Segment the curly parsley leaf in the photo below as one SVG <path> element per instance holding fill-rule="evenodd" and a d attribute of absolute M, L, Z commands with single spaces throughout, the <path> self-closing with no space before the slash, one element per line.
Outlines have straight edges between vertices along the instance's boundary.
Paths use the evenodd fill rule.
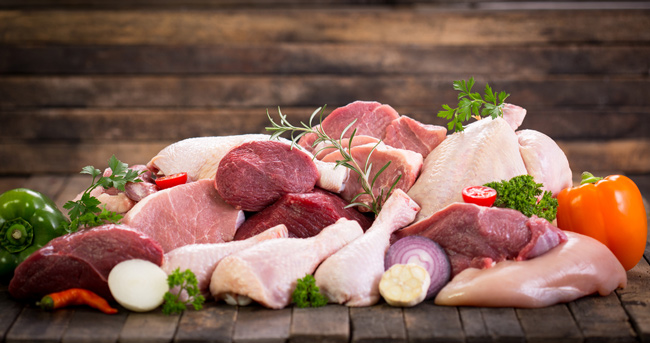
<path fill-rule="evenodd" d="M 449 120 L 447 126 L 449 131 L 464 131 L 463 123 L 468 121 L 473 117 L 477 118 L 488 117 L 495 119 L 500 116 L 503 116 L 503 103 L 510 94 L 503 92 L 495 93 L 490 86 L 486 84 L 483 97 L 480 93 L 472 92 L 472 88 L 475 83 L 474 78 L 470 77 L 469 81 L 461 80 L 453 81 L 453 89 L 459 91 L 458 98 L 459 102 L 457 107 L 453 108 L 446 104 L 442 105 L 443 109 L 438 112 L 437 116 Z"/>
<path fill-rule="evenodd" d="M 541 190 L 542 184 L 536 183 L 531 175 L 522 175 L 514 177 L 508 181 L 491 182 L 483 185 L 497 190 L 497 197 L 493 206 L 505 208 L 511 208 L 519 211 L 530 218 L 533 214 L 550 222 L 556 218 L 558 204 L 557 199 L 553 198 L 551 192 Z"/>
<path fill-rule="evenodd" d="M 328 302 L 327 298 L 319 292 L 319 288 L 315 284 L 315 280 L 313 276 L 308 274 L 302 279 L 298 279 L 296 287 L 292 295 L 292 299 L 296 306 L 300 308 L 311 307 L 320 307 L 325 306 Z"/>
<path fill-rule="evenodd" d="M 191 305 L 196 310 L 202 309 L 205 299 L 203 295 L 201 295 L 198 286 L 198 282 L 194 273 L 189 269 L 182 272 L 178 268 L 168 275 L 167 281 L 170 289 L 164 296 L 163 313 L 168 315 L 182 312 L 187 309 L 187 305 Z M 183 301 L 180 299 L 183 292 L 186 292 L 187 300 Z M 177 288 L 178 292 L 173 294 L 171 290 L 176 289 Z"/>

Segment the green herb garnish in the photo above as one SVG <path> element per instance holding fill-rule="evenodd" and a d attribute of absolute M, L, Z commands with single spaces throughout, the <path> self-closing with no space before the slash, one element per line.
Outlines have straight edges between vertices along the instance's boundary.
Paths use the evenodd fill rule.
<path fill-rule="evenodd" d="M 316 109 L 310 117 L 309 124 L 301 123 L 300 127 L 292 125 L 286 118 L 278 108 L 280 120 L 280 124 L 275 123 L 267 111 L 267 116 L 273 126 L 265 129 L 272 132 L 271 139 L 276 139 L 283 134 L 287 132 L 291 134 L 292 147 L 296 145 L 299 139 L 304 135 L 308 133 L 316 134 L 317 138 L 314 142 L 312 146 L 316 146 L 323 141 L 329 144 L 320 150 L 335 149 L 340 152 L 342 159 L 336 161 L 336 167 L 343 166 L 353 171 L 358 174 L 360 184 L 363 190 L 352 199 L 347 207 L 356 206 L 365 207 L 377 215 L 397 184 L 401 178 L 399 174 L 388 190 L 383 189 L 379 190 L 379 194 L 375 195 L 373 191 L 375 183 L 378 178 L 389 166 L 391 162 L 389 161 L 371 178 L 372 163 L 370 161 L 371 156 L 374 151 L 381 142 L 381 140 L 376 144 L 368 155 L 363 168 L 351 155 L 352 142 L 356 134 L 355 128 L 348 139 L 348 146 L 344 147 L 341 143 L 344 139 L 346 132 L 355 124 L 356 120 L 352 121 L 343 131 L 338 139 L 331 138 L 323 129 L 322 124 L 324 107 Z M 369 196 L 371 200 L 369 204 L 355 201 L 363 195 Z M 312 124 L 313 120 L 317 114 L 320 114 L 320 125 L 314 128 Z M 297 131 L 299 133 L 294 136 Z"/>
<path fill-rule="evenodd" d="M 194 273 L 189 268 L 183 272 L 178 268 L 168 275 L 167 281 L 170 289 L 164 296 L 164 302 L 162 310 L 163 313 L 168 315 L 182 312 L 186 309 L 188 305 L 192 305 L 195 310 L 201 310 L 206 299 L 201 295 L 198 286 L 198 282 Z M 180 301 L 180 296 L 184 290 L 187 295 L 187 301 Z M 176 287 L 178 287 L 178 293 L 173 293 L 170 291 Z"/>
<path fill-rule="evenodd" d="M 531 175 L 522 175 L 514 177 L 508 181 L 491 182 L 484 185 L 492 188 L 497 191 L 497 197 L 493 206 L 505 208 L 511 208 L 519 211 L 530 218 L 533 214 L 550 222 L 556 218 L 558 204 L 557 199 L 553 198 L 551 191 L 541 191 L 542 184 L 536 183 Z"/>
<path fill-rule="evenodd" d="M 315 284 L 315 280 L 313 276 L 308 274 L 302 279 L 298 279 L 296 287 L 292 295 L 292 299 L 296 306 L 300 308 L 313 307 L 320 307 L 325 306 L 328 302 L 327 298 L 319 292 L 319 288 Z"/>
<path fill-rule="evenodd" d="M 117 223 L 122 217 L 121 215 L 99 207 L 100 201 L 95 197 L 89 194 L 100 185 L 106 189 L 114 187 L 119 190 L 124 191 L 127 182 L 139 182 L 143 181 L 137 178 L 141 174 L 138 171 L 129 169 L 127 164 L 120 161 L 113 155 L 108 161 L 109 167 L 112 172 L 110 176 L 104 176 L 102 171 L 91 166 L 87 166 L 82 169 L 81 174 L 90 174 L 93 178 L 91 186 L 86 189 L 79 200 L 75 201 L 69 201 L 62 207 L 69 210 L 70 225 L 66 224 L 66 228 L 68 232 L 76 232 L 79 228 L 96 226 L 108 223 Z"/>
<path fill-rule="evenodd" d="M 463 123 L 474 117 L 478 119 L 489 116 L 493 119 L 503 115 L 503 108 L 504 100 L 510 95 L 503 91 L 497 94 L 493 92 L 488 83 L 486 83 L 484 96 L 482 97 L 479 93 L 470 92 L 475 82 L 473 77 L 470 77 L 469 81 L 461 80 L 453 81 L 453 86 L 454 90 L 460 91 L 458 96 L 459 102 L 457 107 L 453 108 L 446 104 L 442 105 L 443 109 L 436 115 L 451 121 L 447 125 L 449 131 L 463 131 Z"/>

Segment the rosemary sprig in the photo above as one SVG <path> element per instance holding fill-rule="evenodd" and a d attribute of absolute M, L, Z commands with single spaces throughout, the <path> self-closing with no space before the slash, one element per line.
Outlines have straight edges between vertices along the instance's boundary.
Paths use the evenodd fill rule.
<path fill-rule="evenodd" d="M 371 178 L 372 164 L 370 160 L 372 154 L 381 142 L 381 140 L 373 147 L 367 157 L 363 169 L 359 164 L 351 155 L 351 149 L 353 140 L 356 134 L 355 128 L 348 139 L 348 146 L 344 147 L 342 143 L 345 135 L 352 127 L 356 123 L 356 119 L 346 126 L 338 139 L 330 137 L 324 130 L 322 126 L 324 107 L 320 107 L 314 111 L 310 117 L 308 125 L 301 121 L 301 126 L 295 126 L 289 122 L 279 108 L 278 109 L 280 120 L 279 124 L 274 121 L 267 110 L 267 116 L 271 123 L 272 127 L 266 127 L 266 130 L 272 132 L 271 139 L 276 139 L 285 133 L 290 132 L 292 148 L 302 136 L 308 133 L 316 134 L 317 138 L 311 146 L 315 147 L 322 142 L 326 142 L 328 145 L 322 148 L 313 155 L 317 155 L 320 151 L 328 149 L 337 149 L 343 158 L 336 161 L 335 168 L 341 166 L 345 167 L 358 174 L 360 184 L 363 190 L 352 199 L 347 207 L 360 206 L 368 209 L 376 215 L 380 212 L 383 205 L 394 189 L 401 178 L 400 174 L 392 184 L 388 191 L 382 188 L 376 196 L 373 191 L 375 184 L 379 177 L 391 164 L 390 160 Z M 370 204 L 356 200 L 365 195 L 371 198 Z M 320 124 L 314 128 L 313 121 L 317 114 L 319 117 Z"/>
<path fill-rule="evenodd" d="M 503 91 L 497 93 L 493 92 L 490 86 L 486 83 L 484 95 L 483 97 L 478 93 L 470 91 L 475 83 L 473 76 L 468 81 L 462 80 L 453 81 L 453 88 L 460 92 L 458 96 L 459 102 L 457 107 L 453 108 L 446 104 L 442 105 L 443 109 L 436 115 L 451 121 L 447 125 L 449 131 L 463 131 L 463 123 L 474 117 L 478 119 L 489 116 L 493 119 L 503 115 L 503 110 L 504 100 L 510 95 Z"/>

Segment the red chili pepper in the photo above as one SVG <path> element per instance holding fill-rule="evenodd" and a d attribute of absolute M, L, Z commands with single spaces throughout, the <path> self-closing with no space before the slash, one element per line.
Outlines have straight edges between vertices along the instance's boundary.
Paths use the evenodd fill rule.
<path fill-rule="evenodd" d="M 161 189 L 170 188 L 181 184 L 185 184 L 187 181 L 187 173 L 183 172 L 182 173 L 178 173 L 170 175 L 157 178 L 155 180 L 156 185 Z"/>
<path fill-rule="evenodd" d="M 472 203 L 480 206 L 484 206 L 488 207 L 492 206 L 495 201 L 497 196 L 497 191 L 489 187 L 483 186 L 471 186 L 463 189 L 462 192 L 463 200 L 467 203 Z"/>
<path fill-rule="evenodd" d="M 38 306 L 45 310 L 52 310 L 74 305 L 86 305 L 99 310 L 107 314 L 114 314 L 118 312 L 118 309 L 112 308 L 106 300 L 93 292 L 85 289 L 77 288 L 72 288 L 60 292 L 52 293 L 43 297 L 40 302 L 36 302 Z"/>

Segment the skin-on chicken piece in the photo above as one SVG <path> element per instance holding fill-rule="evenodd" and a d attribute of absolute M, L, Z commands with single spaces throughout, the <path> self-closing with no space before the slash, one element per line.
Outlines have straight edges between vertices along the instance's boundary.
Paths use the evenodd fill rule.
<path fill-rule="evenodd" d="M 517 137 L 514 131 L 505 119 L 501 118 L 492 119 L 488 117 L 468 125 L 464 131 L 450 135 L 428 155 L 424 162 L 420 176 L 408 192 L 409 196 L 419 204 L 422 208 L 416 219 L 418 221 L 425 219 L 453 202 L 462 202 L 462 189 L 469 186 L 481 185 L 494 181 L 508 180 L 515 176 L 528 174 L 520 153 Z"/>
<path fill-rule="evenodd" d="M 567 157 L 555 141 L 543 133 L 533 130 L 521 130 L 516 132 L 520 147 L 520 151 L 529 175 L 533 176 L 535 182 L 543 184 L 542 189 L 550 191 L 555 197 L 563 189 L 572 186 L 572 174 Z"/>
<path fill-rule="evenodd" d="M 323 229 L 318 235 L 308 238 L 280 238 L 261 242 L 254 246 L 224 258 L 217 266 L 211 278 L 210 291 L 215 299 L 236 299 L 240 305 L 243 297 L 247 297 L 269 308 L 280 309 L 290 304 L 292 293 L 296 286 L 298 280 L 308 274 L 312 274 L 321 262 L 344 246 L 363 234 L 363 230 L 356 221 L 341 218 L 335 223 Z"/>
<path fill-rule="evenodd" d="M 323 262 L 314 275 L 318 287 L 331 302 L 353 306 L 369 306 L 376 303 L 380 298 L 378 286 L 384 270 L 384 256 L 390 244 L 391 233 L 411 223 L 420 207 L 402 191 L 397 189 L 390 196 L 372 225 L 365 234 L 340 250 L 335 254 Z"/>
<path fill-rule="evenodd" d="M 183 246 L 166 253 L 162 268 L 168 275 L 172 273 L 178 268 L 182 271 L 189 269 L 195 274 L 198 284 L 199 290 L 205 295 L 209 294 L 209 287 L 210 279 L 218 263 L 227 256 L 250 247 L 264 240 L 288 237 L 288 231 L 285 225 L 277 225 L 257 235 L 241 241 L 233 241 L 221 243 L 203 244 L 194 244 Z"/>

